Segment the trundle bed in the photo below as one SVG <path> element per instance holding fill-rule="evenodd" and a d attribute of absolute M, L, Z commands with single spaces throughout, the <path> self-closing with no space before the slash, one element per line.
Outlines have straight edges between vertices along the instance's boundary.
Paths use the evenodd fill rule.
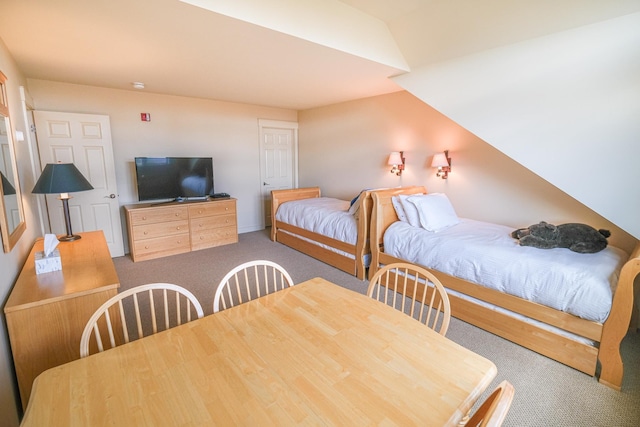
<path fill-rule="evenodd" d="M 369 239 L 369 227 L 371 207 L 370 191 L 362 191 L 352 203 L 340 199 L 321 197 L 320 187 L 304 188 L 272 191 L 272 220 L 271 239 L 286 245 L 364 280 L 370 260 Z"/>
<path fill-rule="evenodd" d="M 398 211 L 399 196 L 426 194 L 425 187 L 407 187 L 371 192 L 372 206 L 370 231 L 372 256 L 369 274 L 373 274 L 380 266 L 396 262 L 411 262 L 429 268 L 448 290 L 453 316 L 595 377 L 600 362 L 599 381 L 620 391 L 623 375 L 623 365 L 620 353 L 620 344 L 629 329 L 633 308 L 634 280 L 640 272 L 640 242 L 630 256 L 616 248 L 609 247 L 600 254 L 577 254 L 566 249 L 539 249 L 519 246 L 510 236 L 506 227 L 463 219 L 454 220 L 453 225 L 437 230 L 423 227 L 425 218 L 420 218 L 422 226 L 411 228 L 403 211 Z M 499 270 L 506 269 L 508 274 L 517 273 L 529 261 L 521 257 L 525 254 L 537 263 L 534 271 L 518 280 L 523 294 L 533 293 L 534 297 L 505 292 L 499 285 L 496 289 L 487 287 Z M 475 236 L 493 233 L 491 242 L 486 248 L 489 276 L 484 281 L 469 279 L 467 270 L 475 271 L 484 269 L 483 255 L 475 258 L 470 249 L 475 243 L 461 238 L 462 246 L 451 246 L 461 231 Z M 592 299 L 578 302 L 572 300 L 582 292 L 582 282 L 591 283 L 592 270 L 606 279 Z M 536 286 L 533 277 L 546 268 L 553 278 L 540 285 L 551 289 L 542 303 L 537 288 L 531 293 L 531 286 Z M 510 245 L 518 249 L 520 258 L 501 258 L 493 252 Z M 430 249 L 422 244 L 426 240 L 433 241 L 430 246 L 447 255 L 438 262 L 424 257 Z M 578 272 L 575 279 L 557 278 L 563 264 Z M 590 320 L 570 313 L 581 309 L 580 304 L 598 320 Z M 418 207 L 428 197 L 413 197 L 410 201 Z M 553 301 L 557 294 L 567 293 L 568 301 Z M 546 264 L 550 257 L 558 259 L 553 267 Z M 569 282 L 578 281 L 576 290 L 570 290 Z M 514 281 L 511 275 L 504 282 Z M 484 223 L 490 231 L 484 232 Z M 578 267 L 573 262 L 583 264 Z M 539 261 L 539 257 L 548 259 Z"/>

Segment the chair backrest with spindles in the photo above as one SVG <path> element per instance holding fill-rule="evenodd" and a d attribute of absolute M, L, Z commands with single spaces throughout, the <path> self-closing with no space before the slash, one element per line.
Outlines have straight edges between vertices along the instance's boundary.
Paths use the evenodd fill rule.
<path fill-rule="evenodd" d="M 271 293 L 294 285 L 292 278 L 284 268 L 275 262 L 264 260 L 257 260 L 244 263 L 231 270 L 220 282 L 214 296 L 214 302 L 213 311 L 214 313 Z"/>
<path fill-rule="evenodd" d="M 88 321 L 82 334 L 80 346 L 80 356 L 85 357 L 94 352 L 101 352 L 105 349 L 112 348 L 139 338 L 156 333 L 160 330 L 165 330 L 203 316 L 203 310 L 197 298 L 188 290 L 180 286 L 167 283 L 154 283 L 135 287 L 122 292 L 109 299 L 97 309 Z"/>
<path fill-rule="evenodd" d="M 451 315 L 450 303 L 446 290 L 438 279 L 434 275 L 424 268 L 407 263 L 393 263 L 385 266 L 378 270 L 371 279 L 367 292 L 368 296 L 395 308 L 405 313 L 443 335 L 447 333 Z"/>
<path fill-rule="evenodd" d="M 509 410 L 515 394 L 515 390 L 512 384 L 504 379 L 496 388 L 489 397 L 485 399 L 481 405 L 463 425 L 466 427 L 500 427 L 503 423 Z"/>

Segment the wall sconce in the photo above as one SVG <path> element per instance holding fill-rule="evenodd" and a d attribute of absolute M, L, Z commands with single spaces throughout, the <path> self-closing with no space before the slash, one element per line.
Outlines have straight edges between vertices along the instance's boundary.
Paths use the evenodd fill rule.
<path fill-rule="evenodd" d="M 442 153 L 439 153 L 434 155 L 432 162 L 431 167 L 437 167 L 438 170 L 436 175 L 443 179 L 448 179 L 448 173 L 451 172 L 451 159 L 448 155 L 448 150 L 446 150 Z"/>
<path fill-rule="evenodd" d="M 405 159 L 403 155 L 403 151 L 398 152 L 392 152 L 389 156 L 388 165 L 392 165 L 391 173 L 395 173 L 397 176 L 401 176 L 402 172 L 405 167 Z"/>

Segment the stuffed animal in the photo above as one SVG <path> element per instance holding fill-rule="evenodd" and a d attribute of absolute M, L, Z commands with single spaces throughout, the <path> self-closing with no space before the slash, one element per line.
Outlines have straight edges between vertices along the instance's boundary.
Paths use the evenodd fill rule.
<path fill-rule="evenodd" d="M 521 246 L 528 246 L 545 249 L 556 248 L 567 248 L 574 252 L 583 253 L 596 253 L 606 248 L 607 244 L 606 238 L 610 236 L 610 231 L 602 229 L 598 230 L 590 226 L 584 224 L 574 223 L 563 224 L 556 226 L 543 221 L 538 224 L 534 224 L 527 228 L 518 229 L 512 232 L 511 237 L 518 239 Z"/>

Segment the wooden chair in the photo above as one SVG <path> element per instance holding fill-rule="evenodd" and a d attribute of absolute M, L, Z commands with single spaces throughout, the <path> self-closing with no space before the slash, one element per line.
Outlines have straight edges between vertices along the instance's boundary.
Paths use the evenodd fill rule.
<path fill-rule="evenodd" d="M 96 350 L 101 353 L 105 347 L 112 348 L 117 346 L 145 336 L 157 333 L 160 325 L 160 330 L 165 330 L 203 316 L 203 310 L 197 298 L 189 291 L 177 285 L 165 283 L 153 283 L 132 288 L 116 295 L 108 300 L 96 310 L 88 321 L 82 334 L 80 346 L 80 358 L 85 357 Z M 90 351 L 91 337 L 95 337 L 95 346 Z M 100 334 L 106 330 L 108 334 L 108 342 Z M 159 326 L 158 319 L 162 322 Z"/>
<path fill-rule="evenodd" d="M 367 292 L 368 296 L 404 312 L 444 336 L 447 332 L 450 321 L 451 313 L 449 298 L 445 289 L 441 283 L 434 275 L 424 268 L 407 263 L 394 263 L 385 266 L 377 271 L 371 279 Z M 424 285 L 430 281 L 430 286 Z"/>
<path fill-rule="evenodd" d="M 225 309 L 276 291 L 294 285 L 292 278 L 286 270 L 276 263 L 265 260 L 257 260 L 244 263 L 236 267 L 224 276 L 215 292 L 213 310 L 214 313 Z"/>
<path fill-rule="evenodd" d="M 498 427 L 502 425 L 510 407 L 514 396 L 515 390 L 512 384 L 504 379 L 496 388 L 488 398 L 484 400 L 481 405 L 466 422 L 461 422 L 459 426 L 472 427 Z"/>

